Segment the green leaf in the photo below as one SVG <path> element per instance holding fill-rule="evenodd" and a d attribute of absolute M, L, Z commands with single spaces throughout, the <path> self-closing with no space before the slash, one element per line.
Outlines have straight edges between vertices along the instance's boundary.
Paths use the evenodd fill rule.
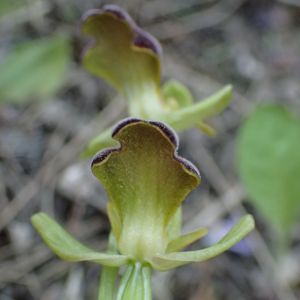
<path fill-rule="evenodd" d="M 300 120 L 281 106 L 273 104 L 258 107 L 249 117 L 240 129 L 237 144 L 237 164 L 239 173 L 252 202 L 259 211 L 282 233 L 286 233 L 295 222 L 299 220 L 300 202 Z"/>
<path fill-rule="evenodd" d="M 173 252 L 178 251 L 184 248 L 203 237 L 207 234 L 208 231 L 207 228 L 201 228 L 199 229 L 184 235 L 180 236 L 179 237 L 175 239 L 170 241 L 167 247 L 166 253 L 167 252 Z"/>
<path fill-rule="evenodd" d="M 99 153 L 94 159 L 92 165 L 92 172 L 102 183 L 109 197 L 108 212 L 113 231 L 118 243 L 118 247 L 121 253 L 131 255 L 138 259 L 142 260 L 146 257 L 150 257 L 155 253 L 163 253 L 168 243 L 168 225 L 188 193 L 200 183 L 200 178 L 197 170 L 192 164 L 177 156 L 178 141 L 174 132 L 163 123 L 142 121 L 138 119 L 125 119 L 114 129 L 113 138 L 120 142 L 120 148 L 107 149 Z"/>
<path fill-rule="evenodd" d="M 203 249 L 195 251 L 177 252 L 170 253 L 162 255 L 158 255 L 152 258 L 150 263 L 156 270 L 164 271 L 184 265 L 191 262 L 199 262 L 207 260 L 212 258 L 220 254 L 229 249 L 237 243 L 249 233 L 253 230 L 254 226 L 254 221 L 252 215 L 246 215 L 235 225 L 233 227 L 225 237 L 221 239 L 218 243 L 210 247 Z"/>
<path fill-rule="evenodd" d="M 63 37 L 52 37 L 31 41 L 23 44 L 10 53 L 0 65 L 0 102 L 6 101 L 19 102 L 29 101 L 35 99 L 43 99 L 52 95 L 61 87 L 65 80 L 70 60 L 70 46 L 68 40 Z"/>
<path fill-rule="evenodd" d="M 85 34 L 93 38 L 93 41 L 83 54 L 83 63 L 86 69 L 95 75 L 105 80 L 122 94 L 128 101 L 130 115 L 145 118 L 161 111 L 162 105 L 159 93 L 160 75 L 160 62 L 159 57 L 162 49 L 156 39 L 136 25 L 127 12 L 115 5 L 105 5 L 102 10 L 93 9 L 87 12 L 83 17 L 82 29 Z"/>
<path fill-rule="evenodd" d="M 0 3 L 0 20 L 1 22 L 1 18 L 7 16 L 7 15 L 16 11 L 22 8 L 26 8 L 27 7 L 31 4 L 37 1 L 37 0 L 15 0 L 1 0 Z"/>
<path fill-rule="evenodd" d="M 75 239 L 68 233 L 57 223 L 51 218 L 47 215 L 43 213 L 38 213 L 33 216 L 31 220 L 33 225 L 49 248 L 57 255 L 63 260 L 76 262 L 77 261 L 91 261 L 108 266 L 117 267 L 126 264 L 129 260 L 128 256 L 112 254 L 102 253 L 97 252 L 85 246 L 79 242 Z"/>

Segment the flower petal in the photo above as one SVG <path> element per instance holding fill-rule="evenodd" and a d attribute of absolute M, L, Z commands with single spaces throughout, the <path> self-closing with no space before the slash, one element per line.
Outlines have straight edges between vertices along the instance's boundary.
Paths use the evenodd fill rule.
<path fill-rule="evenodd" d="M 68 233 L 56 222 L 46 214 L 42 213 L 38 213 L 33 216 L 31 220 L 33 225 L 49 248 L 62 259 L 68 261 L 91 261 L 108 266 L 114 266 L 112 267 L 120 266 L 126 264 L 129 260 L 128 256 L 114 254 L 110 254 L 97 252 L 85 246 L 75 239 Z"/>
<path fill-rule="evenodd" d="M 168 241 L 174 240 L 180 236 L 182 228 L 182 207 L 179 207 L 174 215 L 171 219 L 168 226 Z"/>
<path fill-rule="evenodd" d="M 203 237 L 207 234 L 208 231 L 207 228 L 201 228 L 199 229 L 194 231 L 187 234 L 185 234 L 176 238 L 176 239 L 170 241 L 167 247 L 167 252 L 173 252 L 178 251 L 184 248 Z"/>
<path fill-rule="evenodd" d="M 168 240 L 167 226 L 188 193 L 200 183 L 200 176 L 198 170 L 189 162 L 177 155 L 178 142 L 176 134 L 164 123 L 156 122 L 149 122 L 131 118 L 123 120 L 114 130 L 113 137 L 120 142 L 120 148 L 107 149 L 99 153 L 92 162 L 92 172 L 103 184 L 109 196 L 109 214 L 112 227 L 122 253 L 129 253 L 127 247 L 131 240 L 135 239 L 137 244 L 133 248 L 138 252 L 145 246 L 143 241 L 147 240 L 148 248 L 164 251 Z"/>
<path fill-rule="evenodd" d="M 253 217 L 250 215 L 246 215 L 235 225 L 233 227 L 218 243 L 210 247 L 200 250 L 195 251 L 177 252 L 162 255 L 158 255 L 152 258 L 150 263 L 156 270 L 164 271 L 193 262 L 199 262 L 207 260 L 212 258 L 222 253 L 230 248 L 237 243 L 249 233 L 255 226 Z"/>

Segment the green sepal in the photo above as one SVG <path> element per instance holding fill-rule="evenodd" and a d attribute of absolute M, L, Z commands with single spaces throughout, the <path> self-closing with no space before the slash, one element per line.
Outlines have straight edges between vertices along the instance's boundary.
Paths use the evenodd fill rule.
<path fill-rule="evenodd" d="M 152 258 L 150 262 L 153 268 L 160 271 L 165 271 L 193 262 L 201 262 L 212 258 L 220 254 L 229 249 L 237 243 L 249 233 L 253 230 L 255 225 L 253 217 L 250 215 L 246 215 L 216 244 L 207 248 L 195 251 L 177 252 L 170 253 L 156 256 Z"/>
<path fill-rule="evenodd" d="M 183 107 L 167 113 L 156 115 L 151 115 L 152 119 L 163 121 L 169 124 L 177 131 L 182 131 L 196 126 L 205 133 L 210 136 L 215 134 L 214 128 L 212 128 L 203 121 L 219 113 L 228 106 L 231 100 L 232 92 L 232 87 L 228 85 L 209 97 L 194 104 Z M 116 142 L 111 138 L 112 130 L 111 128 L 106 130 L 96 137 L 92 139 L 88 146 L 83 152 L 82 157 L 88 157 L 107 147 L 115 146 Z"/>
<path fill-rule="evenodd" d="M 194 231 L 187 234 L 185 234 L 173 240 L 171 240 L 167 246 L 166 252 L 169 252 L 167 253 L 178 251 L 188 246 L 189 245 L 205 236 L 208 232 L 208 229 L 206 228 L 201 228 L 199 229 Z"/>
<path fill-rule="evenodd" d="M 207 135 L 207 136 L 212 137 L 216 135 L 216 130 L 211 126 L 205 122 L 201 121 L 195 124 L 196 129 L 197 128 Z"/>
<path fill-rule="evenodd" d="M 45 213 L 38 213 L 33 215 L 31 219 L 33 225 L 40 235 L 43 240 L 54 253 L 62 259 L 68 261 L 76 262 L 77 261 L 92 261 L 99 264 L 115 267 L 124 265 L 130 260 L 129 256 L 113 254 L 101 253 L 93 250 L 85 246 L 75 239 L 67 232 L 55 221 Z"/>
<path fill-rule="evenodd" d="M 172 79 L 163 84 L 162 89 L 162 93 L 164 101 L 171 111 L 188 106 L 193 104 L 193 98 L 189 90 L 180 82 L 176 80 Z"/>
<path fill-rule="evenodd" d="M 232 94 L 232 85 L 227 85 L 219 91 L 205 99 L 194 104 L 171 112 L 166 114 L 167 115 L 162 116 L 163 120 L 171 126 L 177 131 L 185 130 L 194 126 L 199 122 L 207 119 L 218 114 L 227 107 L 231 100 Z"/>
<path fill-rule="evenodd" d="M 192 95 L 187 87 L 177 80 L 171 79 L 162 86 L 162 90 L 163 100 L 166 105 L 170 111 L 173 111 L 193 105 L 194 100 Z M 203 121 L 199 119 L 194 125 L 196 127 L 200 129 L 201 131 L 209 136 L 214 136 L 216 133 L 214 129 Z M 227 106 L 225 104 L 224 108 Z"/>

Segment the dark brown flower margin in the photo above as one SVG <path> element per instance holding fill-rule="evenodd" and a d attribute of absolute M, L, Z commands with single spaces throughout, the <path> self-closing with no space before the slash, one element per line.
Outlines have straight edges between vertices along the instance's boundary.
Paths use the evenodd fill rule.
<path fill-rule="evenodd" d="M 196 166 L 192 163 L 184 158 L 178 155 L 179 140 L 176 132 L 163 122 L 151 121 L 147 121 L 136 118 L 126 118 L 118 123 L 113 130 L 112 137 L 119 142 L 118 138 L 118 134 L 123 130 L 129 126 L 137 124 L 147 124 L 157 129 L 170 143 L 173 147 L 174 150 L 173 155 L 174 160 L 181 164 L 188 172 L 192 173 L 197 176 L 200 184 L 201 178 L 200 173 Z M 93 158 L 91 166 L 92 168 L 96 165 L 102 163 L 109 158 L 112 153 L 118 153 L 122 151 L 122 144 L 121 142 L 120 147 L 108 148 L 101 151 Z"/>
<path fill-rule="evenodd" d="M 88 19 L 106 14 L 112 15 L 114 17 L 118 20 L 122 21 L 127 24 L 134 34 L 134 37 L 132 41 L 132 46 L 140 49 L 144 49 L 150 51 L 157 56 L 162 56 L 162 48 L 160 44 L 156 38 L 147 32 L 140 28 L 126 11 L 120 7 L 116 5 L 106 5 L 101 9 L 92 9 L 87 11 L 82 17 L 81 21 L 83 25 Z M 91 48 L 95 47 L 95 42 L 91 41 L 86 47 L 83 51 L 82 58 L 83 58 L 86 52 Z"/>

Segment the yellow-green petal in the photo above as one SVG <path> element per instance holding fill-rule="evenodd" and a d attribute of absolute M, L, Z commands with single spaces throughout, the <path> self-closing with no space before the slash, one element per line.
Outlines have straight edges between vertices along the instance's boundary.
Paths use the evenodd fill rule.
<path fill-rule="evenodd" d="M 199 229 L 194 231 L 183 235 L 178 237 L 175 239 L 170 241 L 167 247 L 166 253 L 167 251 L 168 253 L 178 251 L 186 247 L 196 241 L 205 236 L 208 232 L 207 228 L 201 228 Z"/>

